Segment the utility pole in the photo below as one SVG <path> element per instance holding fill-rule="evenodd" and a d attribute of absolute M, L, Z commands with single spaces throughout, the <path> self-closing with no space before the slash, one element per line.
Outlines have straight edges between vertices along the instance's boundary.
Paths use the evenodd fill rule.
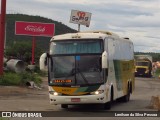
<path fill-rule="evenodd" d="M 4 51 L 4 46 L 5 32 L 5 24 L 6 10 L 6 0 L 0 0 L 1 4 L 0 5 L 0 75 L 3 75 L 3 65 Z"/>

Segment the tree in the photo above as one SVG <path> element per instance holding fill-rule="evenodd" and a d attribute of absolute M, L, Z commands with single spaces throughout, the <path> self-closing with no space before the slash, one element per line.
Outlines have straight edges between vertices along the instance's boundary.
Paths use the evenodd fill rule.
<path fill-rule="evenodd" d="M 28 63 L 30 63 L 32 54 L 32 46 L 31 42 L 26 42 L 22 41 L 24 42 L 18 42 L 14 43 L 12 47 L 8 47 L 5 52 L 6 52 L 7 59 L 8 58 L 14 58 L 22 60 Z M 39 60 L 40 55 L 42 54 L 42 50 L 36 46 L 35 51 L 35 62 L 38 62 Z"/>

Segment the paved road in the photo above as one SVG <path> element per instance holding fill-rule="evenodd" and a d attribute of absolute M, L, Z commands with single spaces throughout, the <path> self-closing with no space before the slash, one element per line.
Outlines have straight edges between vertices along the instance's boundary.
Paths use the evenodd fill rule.
<path fill-rule="evenodd" d="M 94 106 L 90 105 L 82 106 L 69 106 L 69 109 L 65 110 L 66 109 L 61 109 L 59 105 L 55 106 L 49 104 L 48 91 L 46 82 L 48 81 L 44 80 L 44 88 L 41 90 L 35 90 L 23 88 L 9 87 L 6 90 L 6 87 L 0 87 L 0 111 L 50 111 L 54 113 L 54 114 L 56 113 L 52 111 L 59 111 L 57 114 L 62 117 L 68 115 L 73 116 L 71 115 L 77 114 L 77 116 L 84 116 L 73 118 L 75 117 L 64 118 L 68 120 L 77 119 L 82 119 L 80 120 L 87 119 L 91 119 L 90 117 L 84 118 L 82 117 L 91 116 L 94 115 L 101 116 L 105 116 L 108 112 L 123 111 L 156 111 L 148 108 L 152 96 L 155 96 L 160 95 L 160 80 L 159 80 L 152 78 L 136 78 L 136 87 L 134 92 L 131 96 L 131 100 L 127 103 L 123 103 L 119 102 L 114 103 L 111 109 L 111 110 L 102 111 L 100 106 Z M 123 118 L 124 119 L 123 117 L 106 117 L 110 120 L 115 119 L 119 120 Z M 152 119 L 156 119 L 158 120 L 158 118 L 154 117 L 155 118 L 147 117 L 146 119 L 150 120 Z M 94 117 L 93 119 L 98 119 L 98 117 Z M 139 117 L 135 119 L 143 119 L 145 118 L 139 118 Z M 13 118 L 11 119 L 15 120 L 18 118 Z M 58 117 L 58 119 L 64 119 L 59 117 Z M 4 94 L 4 90 L 6 93 L 8 94 Z M 105 119 L 107 118 L 105 117 L 101 119 Z M 52 118 L 48 118 L 46 119 L 50 119 Z"/>

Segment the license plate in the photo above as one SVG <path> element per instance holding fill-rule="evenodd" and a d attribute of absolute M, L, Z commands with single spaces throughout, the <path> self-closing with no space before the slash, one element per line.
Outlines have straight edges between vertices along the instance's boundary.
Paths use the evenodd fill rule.
<path fill-rule="evenodd" d="M 80 102 L 80 98 L 71 98 L 71 102 Z"/>

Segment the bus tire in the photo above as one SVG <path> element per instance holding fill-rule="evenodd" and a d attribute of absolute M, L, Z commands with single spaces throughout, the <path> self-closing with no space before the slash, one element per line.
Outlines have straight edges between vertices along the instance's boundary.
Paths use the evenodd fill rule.
<path fill-rule="evenodd" d="M 114 97 L 113 92 L 113 86 L 111 89 L 110 101 L 104 104 L 104 109 L 107 110 L 111 109 L 111 108 L 113 101 L 113 95 Z"/>
<path fill-rule="evenodd" d="M 64 109 L 68 108 L 68 105 L 66 104 L 61 104 L 61 108 L 65 108 Z"/>
<path fill-rule="evenodd" d="M 130 87 L 128 87 L 127 93 L 123 98 L 123 102 L 128 102 L 130 99 Z"/>
<path fill-rule="evenodd" d="M 130 93 L 131 95 L 133 91 L 132 90 L 132 82 L 130 82 L 130 87 L 129 91 L 130 89 Z"/>
<path fill-rule="evenodd" d="M 147 77 L 150 78 L 152 77 L 151 71 L 150 70 Z"/>
<path fill-rule="evenodd" d="M 111 108 L 111 102 L 110 101 L 106 103 L 104 103 L 103 108 L 104 106 L 104 110 L 110 110 Z"/>

